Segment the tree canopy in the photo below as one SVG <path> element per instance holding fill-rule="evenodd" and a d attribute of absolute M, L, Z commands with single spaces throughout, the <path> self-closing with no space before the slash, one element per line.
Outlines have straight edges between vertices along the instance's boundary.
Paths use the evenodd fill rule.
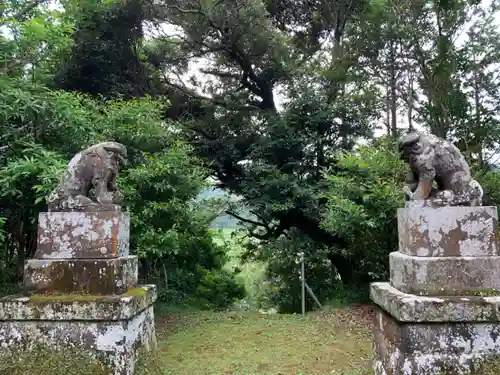
<path fill-rule="evenodd" d="M 320 297 L 327 300 L 341 285 L 352 288 L 387 277 L 388 253 L 397 249 L 395 212 L 402 203 L 403 166 L 397 157 L 394 140 L 404 132 L 415 129 L 428 131 L 454 142 L 466 156 L 476 176 L 485 186 L 488 204 L 496 204 L 497 163 L 500 134 L 497 112 L 500 105 L 498 63 L 500 49 L 497 20 L 500 1 L 306 0 L 63 0 L 56 2 L 7 2 L 0 11 L 3 33 L 0 40 L 0 124 L 2 131 L 0 147 L 0 179 L 3 183 L 1 207 L 2 239 L 7 245 L 3 265 L 18 275 L 25 258 L 32 255 L 37 213 L 44 209 L 44 198 L 54 185 L 55 178 L 70 156 L 84 146 L 101 139 L 119 140 L 130 149 L 133 164 L 120 176 L 133 217 L 132 247 L 142 257 L 144 270 L 163 279 L 168 271 L 178 293 L 211 293 L 199 286 L 216 280 L 238 295 L 230 275 L 221 270 L 227 249 L 213 241 L 210 223 L 218 213 L 229 215 L 239 222 L 246 250 L 243 259 L 260 259 L 268 265 L 268 280 L 278 289 L 272 298 L 286 310 L 298 307 L 296 254 L 306 252 L 308 274 Z M 210 184 L 239 199 L 195 199 Z"/>

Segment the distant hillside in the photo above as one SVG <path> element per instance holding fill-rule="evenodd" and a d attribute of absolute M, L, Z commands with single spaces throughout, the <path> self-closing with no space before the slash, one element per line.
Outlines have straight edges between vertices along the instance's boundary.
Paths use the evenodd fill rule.
<path fill-rule="evenodd" d="M 201 191 L 198 196 L 199 199 L 206 199 L 222 197 L 228 197 L 230 199 L 235 201 L 239 199 L 235 194 L 229 194 L 221 189 L 217 188 L 209 188 Z M 232 216 L 225 214 L 220 216 L 213 221 L 211 225 L 212 227 L 221 228 L 228 228 L 233 229 L 237 228 L 238 220 Z M 238 214 L 245 218 L 250 218 L 251 216 L 247 209 L 242 208 Z"/>

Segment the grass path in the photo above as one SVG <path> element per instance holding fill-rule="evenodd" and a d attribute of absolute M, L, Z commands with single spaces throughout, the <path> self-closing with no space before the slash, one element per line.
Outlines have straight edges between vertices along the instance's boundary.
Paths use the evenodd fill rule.
<path fill-rule="evenodd" d="M 171 314 L 159 319 L 158 326 L 159 343 L 167 369 L 166 375 L 325 375 L 329 374 L 346 375 L 368 374 L 371 351 L 371 309 L 365 305 L 310 314 L 304 321 L 298 315 L 262 315 L 255 313 L 205 313 Z"/>

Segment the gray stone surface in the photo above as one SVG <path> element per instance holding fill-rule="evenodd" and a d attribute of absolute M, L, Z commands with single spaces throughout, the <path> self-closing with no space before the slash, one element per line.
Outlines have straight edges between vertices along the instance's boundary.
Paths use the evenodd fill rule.
<path fill-rule="evenodd" d="M 496 235 L 498 220 L 496 207 L 436 207 L 430 198 L 407 202 L 404 209 L 398 211 L 399 251 L 389 254 L 390 283 L 372 283 L 370 290 L 371 299 L 377 305 L 374 326 L 374 357 L 373 368 L 376 375 L 485 375 L 500 374 L 500 259 Z"/>
<path fill-rule="evenodd" d="M 15 320 L 20 321 L 24 320 L 43 321 L 108 321 L 129 320 L 153 304 L 157 298 L 156 285 L 145 285 L 132 289 L 121 295 L 109 296 L 65 295 L 56 296 L 36 295 L 27 296 L 23 295 L 14 295 L 0 298 L 0 321 Z"/>
<path fill-rule="evenodd" d="M 404 293 L 392 287 L 389 283 L 383 282 L 371 283 L 370 290 L 370 297 L 373 302 L 400 322 L 426 323 L 439 322 L 500 322 L 500 296 L 449 296 L 433 297 L 419 296 Z"/>
<path fill-rule="evenodd" d="M 117 295 L 137 286 L 138 272 L 138 262 L 137 255 L 112 259 L 65 259 L 45 260 L 31 259 L 25 264 L 24 273 L 24 287 L 26 291 L 31 292 L 54 294 L 73 293 L 88 295 Z"/>
<path fill-rule="evenodd" d="M 409 164 L 410 170 L 405 188 L 405 199 L 410 200 L 425 200 L 432 201 L 433 206 L 480 206 L 482 202 L 483 191 L 479 183 L 472 179 L 469 167 L 461 152 L 452 143 L 433 135 L 414 132 L 403 137 L 399 143 L 400 158 Z M 438 188 L 433 188 L 433 182 L 437 182 Z"/>
<path fill-rule="evenodd" d="M 380 308 L 376 312 L 374 324 L 374 358 L 373 367 L 376 375 L 485 375 L 500 373 L 500 367 L 497 371 L 484 373 L 478 372 L 478 368 L 491 358 L 496 358 L 500 352 L 500 324 L 496 323 L 401 323 Z"/>
<path fill-rule="evenodd" d="M 118 188 L 116 181 L 117 175 L 120 165 L 125 163 L 127 151 L 124 145 L 116 142 L 103 142 L 92 146 L 76 154 L 71 160 L 58 185 L 49 196 L 49 211 L 108 211 L 120 210 L 120 204 L 123 197 Z"/>
<path fill-rule="evenodd" d="M 485 207 L 450 207 L 430 208 L 426 207 L 414 208 L 398 208 L 399 251 L 403 254 L 426 257 L 461 256 L 469 257 L 478 256 L 495 256 L 500 255 L 496 237 L 496 231 L 498 223 L 497 206 Z"/>
<path fill-rule="evenodd" d="M 109 366 L 113 369 L 112 375 L 133 375 L 137 358 L 139 353 L 139 349 L 150 350 L 156 346 L 153 306 L 149 306 L 128 320 L 114 321 L 44 321 L 16 320 L 0 321 L 0 353 L 7 348 L 11 349 L 15 347 L 27 349 L 36 345 L 41 345 L 55 349 L 67 347 L 84 347 L 93 351 Z"/>
<path fill-rule="evenodd" d="M 437 296 L 449 295 L 453 296 L 460 295 L 474 295 L 480 293 L 493 293 L 500 294 L 500 257 L 441 257 L 437 258 L 408 256 L 399 252 L 394 252 L 389 255 L 390 271 L 390 282 L 393 287 L 405 293 L 420 295 Z"/>
<path fill-rule="evenodd" d="M 39 259 L 92 259 L 125 257 L 129 255 L 130 214 L 118 211 L 106 211 L 104 212 L 44 212 L 39 214 L 37 248 L 34 258 Z"/>

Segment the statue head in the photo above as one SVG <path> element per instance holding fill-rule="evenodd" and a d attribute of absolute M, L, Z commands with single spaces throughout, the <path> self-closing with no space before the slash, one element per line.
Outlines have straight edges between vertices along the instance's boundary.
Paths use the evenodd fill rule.
<path fill-rule="evenodd" d="M 96 144 L 84 150 L 83 153 L 84 155 L 88 155 L 92 153 L 96 153 L 101 159 L 108 159 L 117 165 L 117 169 L 121 166 L 126 165 L 127 151 L 125 146 L 117 142 L 108 141 Z"/>
<path fill-rule="evenodd" d="M 408 134 L 401 138 L 398 144 L 398 148 L 400 155 L 400 159 L 408 163 L 410 162 L 411 158 L 421 154 L 426 149 L 429 144 L 429 141 L 426 136 L 421 134 L 412 132 Z"/>
<path fill-rule="evenodd" d="M 124 145 L 116 142 L 101 142 L 86 149 L 75 155 L 69 164 L 66 172 L 62 177 L 60 182 L 49 198 L 49 210 L 68 211 L 68 210 L 113 209 L 120 204 L 122 197 L 117 185 L 117 177 L 120 167 L 126 164 L 127 151 Z"/>

